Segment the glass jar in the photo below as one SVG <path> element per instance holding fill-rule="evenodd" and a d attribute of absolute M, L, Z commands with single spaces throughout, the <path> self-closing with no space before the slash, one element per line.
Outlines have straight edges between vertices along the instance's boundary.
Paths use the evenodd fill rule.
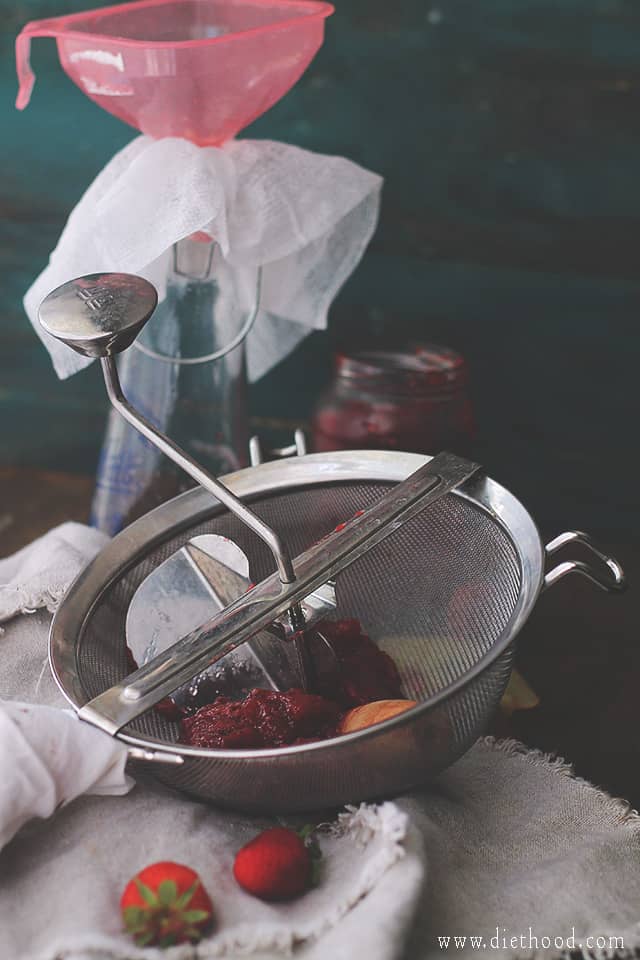
<path fill-rule="evenodd" d="M 336 355 L 334 379 L 321 397 L 312 417 L 313 449 L 317 452 L 345 449 L 380 449 L 433 454 L 444 448 L 460 454 L 469 454 L 474 431 L 474 418 L 467 392 L 467 367 L 463 356 L 450 349 L 432 344 L 412 344 L 405 349 L 389 350 L 378 349 L 353 351 Z"/>

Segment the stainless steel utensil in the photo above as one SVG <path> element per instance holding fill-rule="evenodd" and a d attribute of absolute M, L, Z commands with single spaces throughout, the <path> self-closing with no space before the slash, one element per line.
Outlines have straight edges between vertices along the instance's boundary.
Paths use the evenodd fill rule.
<path fill-rule="evenodd" d="M 126 642 L 136 664 L 141 666 L 172 647 L 178 639 L 195 630 L 248 591 L 252 585 L 249 574 L 249 562 L 245 553 L 231 540 L 212 534 L 204 534 L 191 539 L 153 571 L 136 590 L 128 609 L 126 620 Z M 205 669 L 171 694 L 172 700 L 180 706 L 191 707 L 221 694 L 239 699 L 256 687 L 284 690 L 313 684 L 302 671 L 293 645 L 284 640 L 285 631 L 279 623 L 275 629 L 262 631 L 235 651 L 217 661 L 211 669 Z M 323 616 L 335 609 L 334 591 L 325 592 L 321 605 Z M 333 671 L 338 670 L 334 655 Z"/>
<path fill-rule="evenodd" d="M 61 689 L 80 715 L 128 743 L 134 760 L 154 761 L 158 778 L 197 797 L 233 807 L 262 812 L 309 810 L 398 793 L 422 783 L 458 757 L 477 738 L 503 693 L 511 669 L 513 642 L 541 591 L 571 572 L 583 573 L 605 590 L 622 590 L 625 576 L 616 561 L 599 552 L 583 533 L 564 533 L 544 548 L 531 516 L 509 492 L 481 473 L 477 466 L 447 455 L 430 458 L 407 454 L 364 451 L 304 456 L 253 467 L 224 478 L 224 484 L 205 476 L 204 490 L 191 490 L 137 521 L 110 543 L 76 581 L 53 619 L 50 638 L 50 664 Z M 405 694 L 419 705 L 383 723 L 326 741 L 262 750 L 211 750 L 179 744 L 177 726 L 150 706 L 214 660 L 304 601 L 306 622 L 311 622 L 337 574 L 335 587 L 340 617 L 354 617 L 398 666 Z M 207 533 L 230 538 L 249 556 L 256 587 L 178 644 L 130 675 L 124 640 L 125 618 L 136 589 L 153 570 L 191 539 Z M 573 540 L 581 540 L 604 564 L 601 569 L 583 561 L 564 561 L 545 575 L 545 558 Z M 115 368 L 109 355 L 102 364 L 114 404 L 136 425 L 140 419 L 118 392 Z M 162 437 L 158 445 L 175 455 L 171 442 Z M 188 471 L 198 480 L 199 467 L 187 460 Z M 289 550 L 279 555 L 273 544 L 285 542 Z"/>
<path fill-rule="evenodd" d="M 262 813 L 316 809 L 396 794 L 422 784 L 461 755 L 483 731 L 508 682 L 516 636 L 530 614 L 540 592 L 572 572 L 588 576 L 605 590 L 620 590 L 625 583 L 621 567 L 613 560 L 576 567 L 570 557 L 545 574 L 546 550 L 530 515 L 511 493 L 491 479 L 478 475 L 464 488 L 452 492 L 412 519 L 342 572 L 336 585 L 341 616 L 355 616 L 374 640 L 397 660 L 406 696 L 418 700 L 420 705 L 380 725 L 324 742 L 265 750 L 208 750 L 177 744 L 178 727 L 151 709 L 116 734 L 164 782 L 199 798 L 223 805 Z M 257 578 L 273 570 L 270 554 L 233 515 L 201 489 L 194 489 L 150 512 L 109 543 L 72 586 L 54 617 L 50 637 L 50 665 L 63 693 L 76 711 L 130 673 L 123 636 L 128 606 L 140 582 L 193 536 L 212 532 L 233 539 L 249 556 Z M 237 496 L 250 499 L 254 510 L 281 530 L 294 552 L 303 551 L 352 513 L 371 504 L 430 459 L 416 455 L 374 450 L 314 455 L 268 463 L 223 478 Z M 400 556 L 403 564 L 390 566 L 390 559 Z"/>

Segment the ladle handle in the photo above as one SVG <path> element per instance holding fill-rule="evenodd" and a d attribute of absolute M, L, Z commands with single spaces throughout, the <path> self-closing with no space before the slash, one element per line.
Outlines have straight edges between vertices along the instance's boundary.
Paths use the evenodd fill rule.
<path fill-rule="evenodd" d="M 155 428 L 155 426 L 130 405 L 122 393 L 115 360 L 113 356 L 105 356 L 101 361 L 108 396 L 112 405 L 125 420 L 189 475 L 201 486 L 215 497 L 265 542 L 270 549 L 277 564 L 280 578 L 285 583 L 290 583 L 295 577 L 289 553 L 277 533 L 263 521 L 218 480 L 205 470 L 179 446 Z"/>
<path fill-rule="evenodd" d="M 78 713 L 81 718 L 113 735 L 184 683 L 266 627 L 287 610 L 336 576 L 342 570 L 413 517 L 478 473 L 481 468 L 476 464 L 442 452 L 367 509 L 358 513 L 295 560 L 295 583 L 284 584 L 273 574 L 226 608 L 204 625 L 186 636 L 123 680 L 86 704 Z"/>

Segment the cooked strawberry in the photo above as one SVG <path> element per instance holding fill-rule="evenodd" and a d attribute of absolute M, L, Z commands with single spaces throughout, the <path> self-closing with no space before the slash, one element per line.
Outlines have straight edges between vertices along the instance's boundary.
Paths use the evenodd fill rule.
<path fill-rule="evenodd" d="M 306 738 L 311 739 L 335 735 L 340 713 L 338 705 L 318 696 L 295 689 L 284 691 L 253 689 L 243 700 L 235 701 L 223 696 L 218 696 L 213 703 L 201 707 L 196 713 L 182 719 L 180 740 L 191 745 L 212 748 L 247 748 L 285 745 Z"/>
<path fill-rule="evenodd" d="M 213 905 L 196 872 L 183 865 L 167 861 L 149 865 L 133 877 L 124 890 L 120 903 L 126 930 L 132 935 L 139 946 L 156 945 L 163 947 L 189 942 L 195 943 L 201 939 L 203 932 L 213 921 Z"/>
<path fill-rule="evenodd" d="M 306 892 L 312 883 L 313 869 L 312 855 L 301 836 L 289 828 L 275 827 L 264 831 L 247 844 L 237 853 L 234 864 L 234 875 L 239 885 L 247 892 L 263 900 L 276 901 L 292 899 Z"/>

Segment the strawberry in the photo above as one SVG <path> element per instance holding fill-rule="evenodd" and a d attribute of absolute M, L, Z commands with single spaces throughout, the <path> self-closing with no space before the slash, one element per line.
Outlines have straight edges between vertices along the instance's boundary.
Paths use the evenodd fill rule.
<path fill-rule="evenodd" d="M 304 844 L 309 832 L 307 828 L 299 834 L 289 828 L 275 827 L 264 831 L 239 850 L 236 856 L 233 870 L 236 881 L 247 892 L 265 901 L 279 901 L 292 899 L 306 892 L 314 881 L 314 861 L 319 854 L 317 848 Z"/>
<path fill-rule="evenodd" d="M 197 873 L 188 867 L 172 862 L 159 862 L 146 867 L 132 878 L 125 888 L 120 901 L 121 910 L 126 930 L 132 935 L 139 946 L 156 945 L 163 947 L 182 943 L 199 941 L 205 928 L 210 925 L 213 915 L 212 903 Z"/>

